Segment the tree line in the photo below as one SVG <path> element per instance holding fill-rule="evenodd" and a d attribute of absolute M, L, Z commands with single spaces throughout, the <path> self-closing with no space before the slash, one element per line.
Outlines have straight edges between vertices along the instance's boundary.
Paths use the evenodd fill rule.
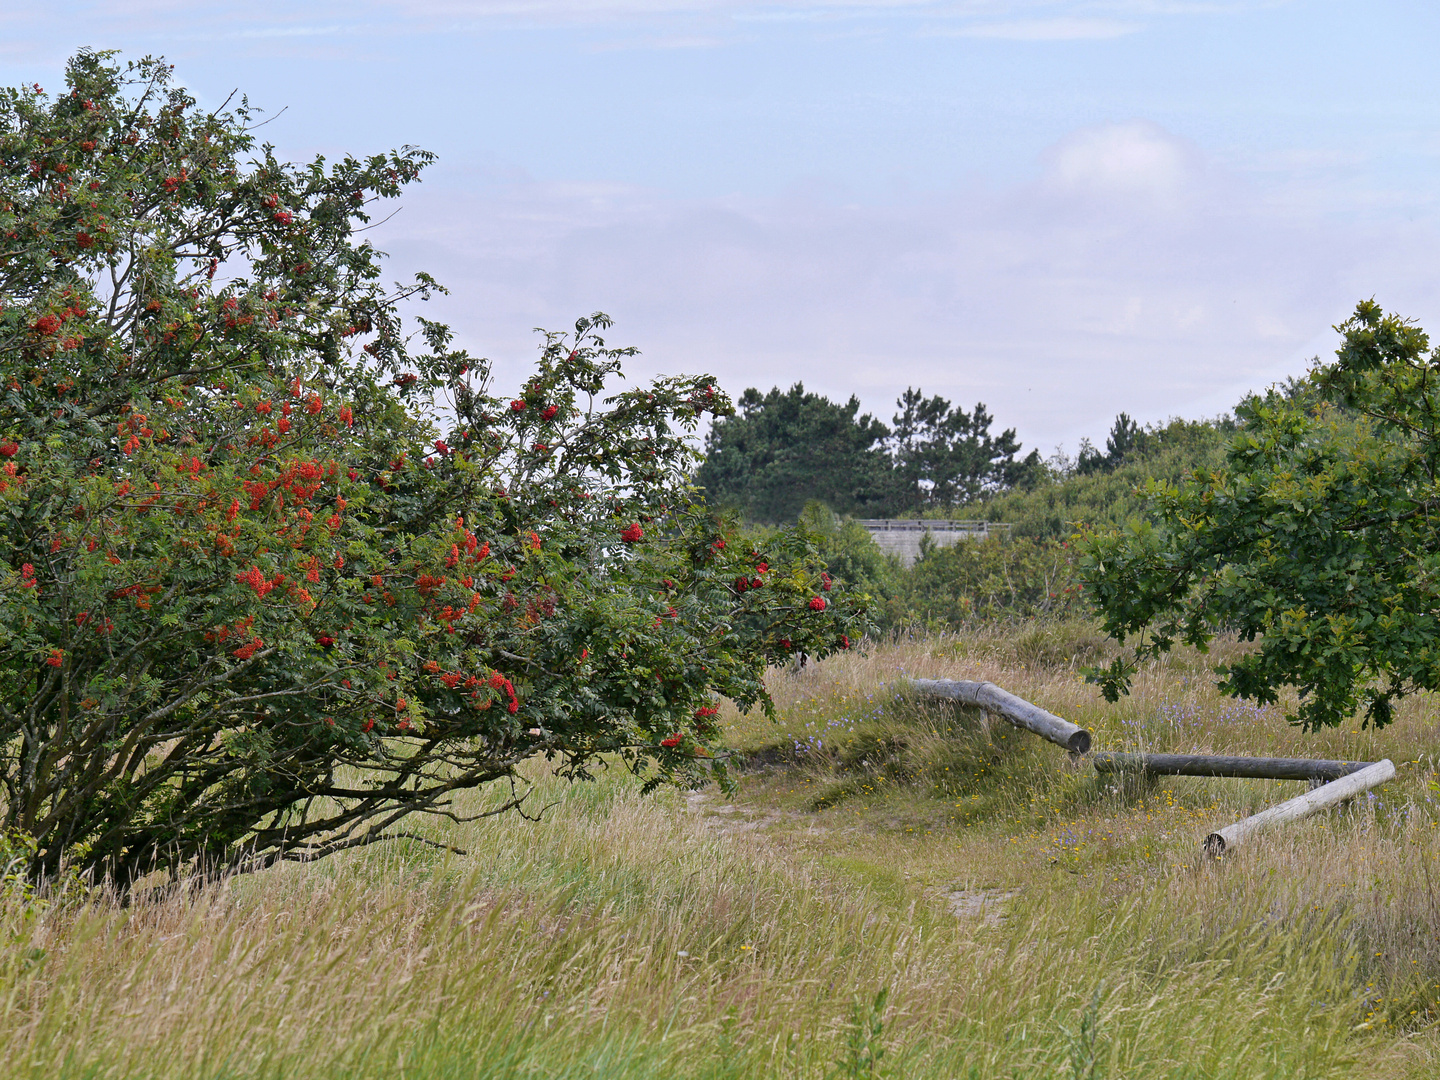
<path fill-rule="evenodd" d="M 994 419 L 982 402 L 969 412 L 938 395 L 928 397 L 918 388 L 908 388 L 896 403 L 897 411 L 888 425 L 860 409 L 858 397 L 839 404 L 796 383 L 788 391 L 747 388 L 737 401 L 734 415 L 718 417 L 706 438 L 705 457 L 695 479 L 711 503 L 738 509 L 751 521 L 774 523 L 797 520 L 807 503 L 818 500 L 837 513 L 859 517 L 919 516 L 928 511 L 971 505 L 995 493 L 1033 486 L 1047 475 L 1037 450 L 1023 456 L 1013 427 L 992 434 Z"/>

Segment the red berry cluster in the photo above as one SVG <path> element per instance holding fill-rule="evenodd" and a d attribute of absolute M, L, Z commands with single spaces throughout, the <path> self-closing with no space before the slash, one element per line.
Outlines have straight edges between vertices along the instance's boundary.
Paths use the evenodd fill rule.
<path fill-rule="evenodd" d="M 520 707 L 512 682 L 497 671 L 492 673 L 488 681 L 490 688 L 504 691 L 508 698 L 507 711 L 512 714 L 517 713 Z"/>
<path fill-rule="evenodd" d="M 252 565 L 249 571 L 235 574 L 237 581 L 249 585 L 259 598 L 263 598 L 275 587 L 275 583 L 266 579 L 257 566 Z"/>
<path fill-rule="evenodd" d="M 233 651 L 233 655 L 243 661 L 248 661 L 259 649 L 263 647 L 263 640 L 258 635 L 245 645 Z"/>

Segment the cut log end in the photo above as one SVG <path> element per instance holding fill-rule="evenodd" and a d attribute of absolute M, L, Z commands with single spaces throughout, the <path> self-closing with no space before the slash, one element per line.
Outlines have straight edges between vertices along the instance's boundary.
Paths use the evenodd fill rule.
<path fill-rule="evenodd" d="M 1211 855 L 1218 855 L 1245 842 L 1248 837 L 1265 828 L 1308 817 L 1324 809 L 1335 806 L 1394 778 L 1396 771 L 1392 761 L 1385 759 L 1253 815 L 1210 834 L 1204 841 L 1204 850 Z"/>
<path fill-rule="evenodd" d="M 1091 733 L 1085 729 L 1079 729 L 1071 735 L 1067 742 L 1067 748 L 1072 755 L 1077 757 L 1086 754 L 1090 751 L 1092 743 Z"/>

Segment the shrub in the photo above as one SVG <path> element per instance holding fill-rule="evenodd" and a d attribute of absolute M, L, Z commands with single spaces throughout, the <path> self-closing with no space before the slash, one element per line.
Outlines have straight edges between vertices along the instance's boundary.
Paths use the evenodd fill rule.
<path fill-rule="evenodd" d="M 955 629 L 976 621 L 1071 617 L 1083 613 L 1079 584 L 1074 575 L 1072 552 L 1066 543 L 1020 537 L 1008 538 L 992 537 L 982 541 L 963 541 L 944 547 L 923 544 L 921 557 L 900 579 L 899 587 L 881 616 L 896 626 L 912 621 L 935 629 Z"/>
<path fill-rule="evenodd" d="M 758 550 L 690 497 L 691 433 L 701 415 L 729 409 L 710 377 L 670 378 L 605 397 L 629 350 L 607 347 L 603 314 L 544 338 L 539 365 L 518 394 L 495 394 L 486 364 L 452 348 L 446 327 L 422 319 L 413 338 L 402 328 L 398 304 L 439 288 L 426 275 L 398 291 L 381 286 L 381 256 L 357 234 L 375 200 L 395 197 L 431 159 L 417 150 L 294 167 L 253 144 L 248 107 L 202 113 L 156 59 L 118 66 L 108 54 L 82 53 L 69 63 L 66 92 L 50 99 L 38 88 L 0 92 L 0 539 L 8 569 L 0 572 L 0 826 L 30 837 L 29 878 L 54 876 L 64 863 L 124 890 L 149 870 L 248 868 L 315 857 L 401 835 L 413 813 L 459 818 L 454 793 L 498 780 L 517 784 L 504 809 L 524 802 L 515 766 L 536 753 L 580 778 L 604 755 L 617 754 L 650 785 L 707 775 L 715 696 L 767 705 L 762 670 L 798 649 L 821 656 L 864 628 L 861 612 L 841 588 L 812 611 L 823 582 L 815 541 L 799 528 L 777 532 Z M 736 591 L 740 575 L 764 587 Z"/>

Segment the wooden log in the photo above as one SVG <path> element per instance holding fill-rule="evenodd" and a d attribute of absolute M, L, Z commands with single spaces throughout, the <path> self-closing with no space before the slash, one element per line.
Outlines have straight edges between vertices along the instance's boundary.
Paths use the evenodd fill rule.
<path fill-rule="evenodd" d="M 1078 755 L 1088 752 L 1091 744 L 1091 733 L 988 682 L 916 679 L 911 684 L 920 693 L 951 699 L 1001 716 L 1015 725 L 1028 730 Z"/>
<path fill-rule="evenodd" d="M 1370 766 L 1370 762 L 1177 754 L 1148 754 L 1097 752 L 1092 759 L 1099 773 L 1138 772 L 1165 775 L 1173 775 L 1332 781 Z"/>
<path fill-rule="evenodd" d="M 1280 804 L 1210 834 L 1204 841 L 1204 850 L 1212 856 L 1219 856 L 1259 830 L 1274 825 L 1307 817 L 1388 781 L 1397 774 L 1393 763 L 1386 758 Z"/>

